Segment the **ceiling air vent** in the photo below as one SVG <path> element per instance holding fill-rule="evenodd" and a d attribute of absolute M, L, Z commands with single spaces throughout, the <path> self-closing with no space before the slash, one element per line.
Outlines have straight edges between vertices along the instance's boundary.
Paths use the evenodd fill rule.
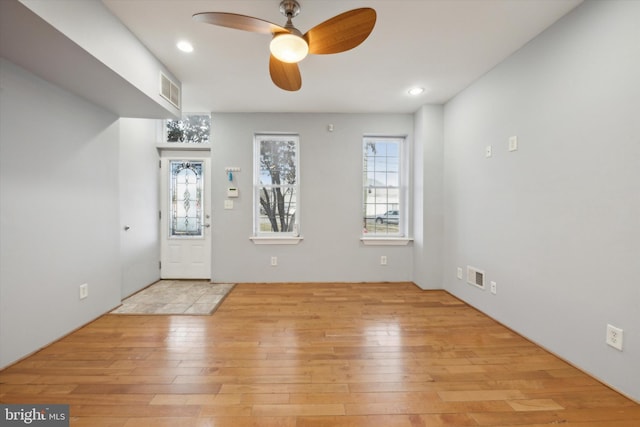
<path fill-rule="evenodd" d="M 485 287 L 484 282 L 484 272 L 474 267 L 467 266 L 467 283 L 478 287 L 482 289 Z"/>
<path fill-rule="evenodd" d="M 180 110 L 180 88 L 172 81 L 166 76 L 162 73 L 160 73 L 160 95 L 168 101 L 174 106 Z"/>

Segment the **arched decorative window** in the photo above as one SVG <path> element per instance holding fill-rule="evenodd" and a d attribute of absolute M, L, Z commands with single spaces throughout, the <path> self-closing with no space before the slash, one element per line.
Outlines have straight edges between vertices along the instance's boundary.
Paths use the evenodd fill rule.
<path fill-rule="evenodd" d="M 193 160 L 195 161 L 173 160 L 170 163 L 170 232 L 169 237 L 203 237 L 203 211 L 202 207 L 203 187 L 203 161 Z"/>

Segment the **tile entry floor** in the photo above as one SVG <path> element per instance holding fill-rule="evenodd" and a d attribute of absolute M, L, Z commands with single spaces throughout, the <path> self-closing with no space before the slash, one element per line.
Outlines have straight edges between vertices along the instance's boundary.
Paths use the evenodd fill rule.
<path fill-rule="evenodd" d="M 233 284 L 218 284 L 212 283 L 207 280 L 161 280 L 124 300 L 121 306 L 111 312 L 113 314 L 156 314 L 173 315 L 177 314 L 194 315 L 211 315 L 233 287 Z"/>

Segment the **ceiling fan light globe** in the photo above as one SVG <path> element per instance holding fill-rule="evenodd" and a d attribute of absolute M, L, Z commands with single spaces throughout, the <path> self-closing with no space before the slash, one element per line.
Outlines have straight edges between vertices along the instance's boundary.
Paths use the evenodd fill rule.
<path fill-rule="evenodd" d="M 295 63 L 299 62 L 306 57 L 309 51 L 309 47 L 306 41 L 301 37 L 297 35 L 289 33 L 285 33 L 283 34 L 278 34 L 274 36 L 270 44 L 270 50 L 272 55 L 279 60 L 288 63 Z"/>

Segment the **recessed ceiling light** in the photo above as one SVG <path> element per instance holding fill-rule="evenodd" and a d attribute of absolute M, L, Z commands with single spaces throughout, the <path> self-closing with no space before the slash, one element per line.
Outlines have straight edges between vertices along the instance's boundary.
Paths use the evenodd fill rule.
<path fill-rule="evenodd" d="M 193 51 L 194 49 L 192 45 L 192 44 L 187 41 L 181 41 L 177 43 L 177 45 L 178 49 L 184 52 L 186 52 L 188 53 Z"/>
<path fill-rule="evenodd" d="M 416 96 L 422 94 L 425 90 L 424 88 L 420 87 L 415 87 L 410 89 L 409 89 L 408 93 L 413 96 Z"/>

